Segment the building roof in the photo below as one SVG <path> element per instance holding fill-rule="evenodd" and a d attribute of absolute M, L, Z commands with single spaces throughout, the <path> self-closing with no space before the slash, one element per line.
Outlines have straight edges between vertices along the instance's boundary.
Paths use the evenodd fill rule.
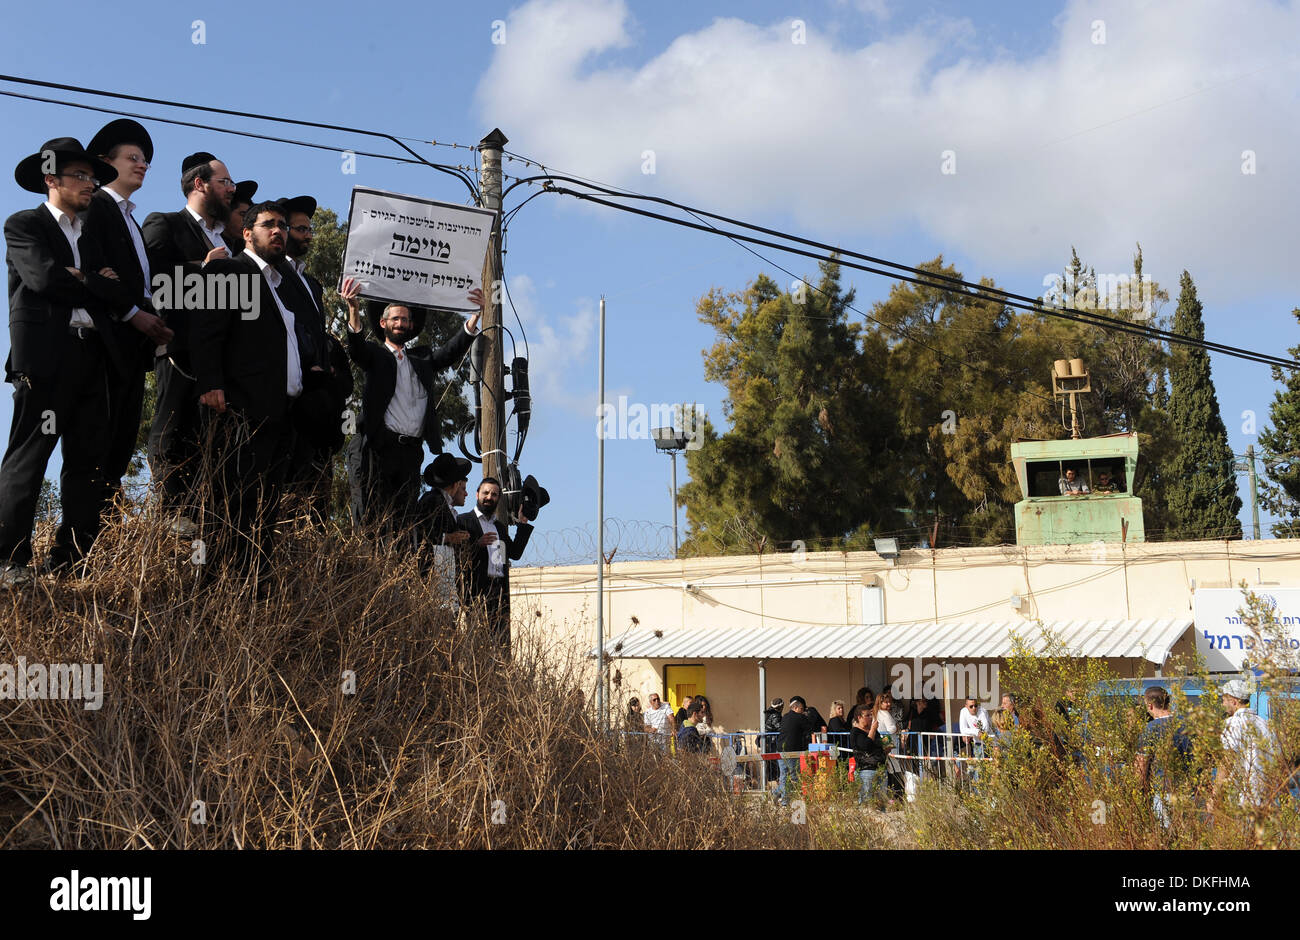
<path fill-rule="evenodd" d="M 1036 622 L 1020 620 L 995 622 L 954 621 L 863 626 L 806 626 L 718 629 L 705 627 L 652 629 L 645 627 L 606 641 L 605 652 L 618 659 L 771 659 L 966 658 L 1004 658 L 1012 654 L 1012 632 L 1019 634 L 1035 652 L 1042 652 L 1048 643 Z M 1092 658 L 1144 658 L 1161 666 L 1172 648 L 1193 625 L 1192 618 L 1046 621 L 1043 628 L 1074 655 Z"/>

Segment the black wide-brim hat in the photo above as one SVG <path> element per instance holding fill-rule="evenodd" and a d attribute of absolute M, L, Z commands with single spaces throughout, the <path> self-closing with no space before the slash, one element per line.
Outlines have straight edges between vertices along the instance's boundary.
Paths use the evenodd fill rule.
<path fill-rule="evenodd" d="M 91 153 L 103 156 L 108 155 L 115 146 L 122 144 L 134 144 L 142 150 L 146 162 L 153 163 L 154 148 L 151 138 L 146 129 L 140 123 L 128 118 L 123 118 L 112 121 L 99 130 L 89 142 L 87 149 Z"/>
<path fill-rule="evenodd" d="M 530 475 L 524 479 L 522 486 L 522 510 L 525 518 L 531 522 L 536 520 L 539 510 L 550 502 L 549 493 L 539 485 L 534 476 Z"/>
<path fill-rule="evenodd" d="M 385 308 L 390 305 L 396 305 L 405 306 L 410 311 L 413 327 L 413 336 L 419 336 L 423 331 L 427 322 L 428 308 L 402 303 L 395 301 L 373 300 L 367 299 L 366 304 L 366 310 L 367 318 L 375 335 L 381 339 L 385 336 L 380 324 Z"/>
<path fill-rule="evenodd" d="M 281 198 L 276 202 L 283 207 L 287 218 L 290 213 L 300 212 L 306 214 L 309 218 L 313 216 L 317 207 L 317 203 L 314 197 L 307 195 Z"/>
<path fill-rule="evenodd" d="M 14 177 L 19 186 L 28 191 L 43 195 L 48 192 L 44 182 L 45 173 L 43 167 L 46 154 L 53 152 L 55 159 L 55 171 L 59 172 L 70 162 L 85 162 L 91 165 L 93 176 L 103 185 L 115 180 L 118 174 L 112 166 L 89 153 L 76 139 L 69 137 L 48 140 L 38 152 L 23 159 L 15 168 Z"/>
<path fill-rule="evenodd" d="M 235 193 L 231 205 L 246 202 L 251 206 L 259 185 L 256 181 L 249 180 L 236 183 Z"/>
<path fill-rule="evenodd" d="M 423 479 L 429 486 L 440 489 L 444 488 L 460 480 L 467 480 L 472 466 L 471 460 L 463 458 L 458 458 L 448 453 L 443 453 L 436 456 L 430 464 L 423 472 Z"/>

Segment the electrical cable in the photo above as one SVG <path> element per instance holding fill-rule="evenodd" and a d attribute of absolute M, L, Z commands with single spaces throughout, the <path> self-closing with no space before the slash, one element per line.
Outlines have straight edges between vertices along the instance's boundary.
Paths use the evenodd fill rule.
<path fill-rule="evenodd" d="M 384 132 L 372 131 L 340 125 L 248 112 L 178 102 L 59 83 L 0 74 L 0 80 L 16 83 L 165 106 L 296 125 L 382 138 L 390 141 L 411 155 L 415 161 L 460 179 L 468 188 L 476 201 L 480 199 L 479 190 L 463 172 L 430 162 L 393 135 Z"/>

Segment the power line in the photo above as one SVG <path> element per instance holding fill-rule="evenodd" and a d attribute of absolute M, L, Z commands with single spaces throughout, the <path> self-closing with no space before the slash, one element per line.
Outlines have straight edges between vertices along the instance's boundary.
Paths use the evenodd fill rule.
<path fill-rule="evenodd" d="M 166 99 L 153 98 L 15 76 L 0 74 L 0 80 L 22 84 L 164 106 L 322 129 L 382 138 L 390 141 L 408 153 L 417 162 L 458 178 L 468 187 L 476 202 L 479 198 L 479 192 L 472 180 L 462 172 L 427 160 L 392 134 L 339 125 L 222 108 L 171 101 Z"/>

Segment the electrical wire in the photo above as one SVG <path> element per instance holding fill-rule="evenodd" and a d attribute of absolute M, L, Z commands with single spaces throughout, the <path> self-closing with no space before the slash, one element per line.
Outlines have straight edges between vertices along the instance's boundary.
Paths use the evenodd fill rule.
<path fill-rule="evenodd" d="M 22 84 L 178 108 L 315 128 L 382 138 L 388 140 L 407 152 L 417 162 L 458 178 L 465 184 L 476 201 L 480 198 L 479 190 L 464 173 L 427 160 L 392 134 L 339 125 L 222 108 L 171 101 L 166 99 L 153 98 L 15 76 L 0 74 L 0 81 Z"/>

